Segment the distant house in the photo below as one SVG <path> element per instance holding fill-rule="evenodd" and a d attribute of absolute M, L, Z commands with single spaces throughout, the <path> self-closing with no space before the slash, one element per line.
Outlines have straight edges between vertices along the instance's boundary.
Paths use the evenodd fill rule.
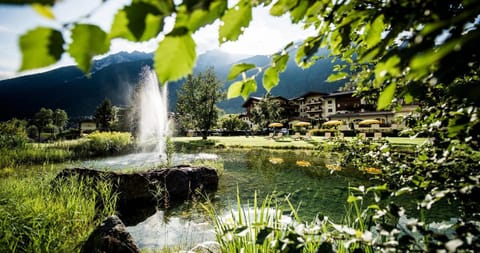
<path fill-rule="evenodd" d="M 319 122 L 323 118 L 324 106 L 324 97 L 328 95 L 327 93 L 317 92 L 308 92 L 298 97 L 290 99 L 294 101 L 297 106 L 297 113 L 296 117 L 307 119 L 311 122 Z"/>
<path fill-rule="evenodd" d="M 290 118 L 292 113 L 295 113 L 295 109 L 296 105 L 286 98 L 281 96 L 274 96 L 276 97 L 271 97 L 271 99 L 278 102 L 278 105 L 284 109 L 283 114 L 283 118 L 287 119 Z M 256 103 L 257 103 L 265 98 L 259 97 L 250 97 L 243 103 L 242 107 L 246 109 L 246 114 L 242 116 L 242 120 L 246 122 L 250 122 L 251 116 L 251 112 Z"/>
<path fill-rule="evenodd" d="M 80 134 L 90 133 L 96 130 L 97 130 L 97 124 L 95 120 L 91 119 L 86 119 L 79 121 L 79 128 Z"/>
<path fill-rule="evenodd" d="M 313 127 L 320 127 L 324 121 L 333 120 L 338 120 L 344 122 L 343 128 L 346 130 L 359 127 L 358 123 L 364 120 L 378 120 L 379 124 L 372 124 L 372 127 L 390 128 L 387 130 L 404 128 L 403 116 L 414 113 L 418 104 L 404 105 L 401 111 L 377 111 L 375 104 L 368 103 L 363 99 L 354 95 L 354 91 L 346 91 L 329 93 L 315 92 L 312 91 L 295 98 L 287 99 L 279 96 L 272 98 L 280 101 L 279 105 L 283 107 L 286 113 L 285 117 L 290 123 L 291 128 L 293 121 L 304 121 L 312 124 Z M 245 115 L 243 115 L 245 121 L 249 120 L 251 110 L 255 104 L 263 98 L 260 97 L 249 97 L 243 105 L 246 110 Z"/>

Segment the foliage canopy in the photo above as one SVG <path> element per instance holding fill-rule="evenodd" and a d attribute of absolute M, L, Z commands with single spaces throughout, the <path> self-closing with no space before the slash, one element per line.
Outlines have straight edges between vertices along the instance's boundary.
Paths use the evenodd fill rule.
<path fill-rule="evenodd" d="M 196 75 L 189 75 L 182 86 L 178 91 L 178 97 L 176 109 L 178 119 L 183 130 L 194 129 L 202 130 L 202 136 L 205 140 L 208 135 L 208 131 L 217 123 L 219 109 L 217 108 L 216 104 L 224 99 L 225 95 L 222 90 L 223 84 L 217 77 L 213 68 L 210 68 Z"/>

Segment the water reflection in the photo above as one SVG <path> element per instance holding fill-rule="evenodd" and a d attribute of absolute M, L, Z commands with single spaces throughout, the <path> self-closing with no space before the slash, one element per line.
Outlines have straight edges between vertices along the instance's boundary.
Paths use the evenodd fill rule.
<path fill-rule="evenodd" d="M 161 165 L 165 163 L 164 158 L 155 152 L 143 152 L 141 153 L 134 153 L 122 156 L 115 157 L 103 158 L 83 162 L 82 166 L 100 169 L 112 169 L 110 170 L 127 169 L 125 168 L 131 169 L 140 168 L 138 169 L 152 168 L 156 166 Z M 183 154 L 179 153 L 174 155 L 173 160 L 173 164 L 184 164 L 189 163 L 196 160 L 214 160 L 218 159 L 218 155 L 210 153 Z"/>
<path fill-rule="evenodd" d="M 327 164 L 336 164 L 336 157 L 329 155 L 316 155 L 309 151 L 280 151 L 258 150 L 212 150 L 207 153 L 191 154 L 176 154 L 174 164 L 186 163 L 196 159 L 221 159 L 224 169 L 219 182 L 219 188 L 213 200 L 213 204 L 219 213 L 228 213 L 232 206 L 236 206 L 237 189 L 243 203 L 253 203 L 253 199 L 256 192 L 260 202 L 268 193 L 281 200 L 288 195 L 294 206 L 299 207 L 298 213 L 303 220 L 310 221 L 320 212 L 339 222 L 345 212 L 345 201 L 348 196 L 348 186 L 368 185 L 368 179 L 362 171 L 345 169 L 332 173 L 331 169 L 327 169 Z M 179 246 L 183 249 L 187 250 L 197 243 L 208 240 L 214 240 L 213 228 L 205 221 L 207 220 L 200 207 L 187 203 L 165 213 L 161 210 L 134 226 L 129 226 L 128 230 L 133 236 L 141 248 L 160 248 Z M 136 154 L 117 158 L 92 161 L 90 165 L 97 168 L 106 167 L 113 169 L 131 167 L 151 166 L 161 160 L 154 155 L 155 154 Z"/>
<path fill-rule="evenodd" d="M 154 215 L 148 218 L 144 221 L 132 227 L 127 227 L 127 229 L 134 237 L 137 244 L 140 248 L 149 248 L 153 249 L 174 247 L 179 246 L 187 248 L 191 248 L 199 243 L 215 239 L 215 234 L 213 226 L 207 222 L 197 222 L 177 216 L 166 216 L 164 211 L 157 211 Z"/>

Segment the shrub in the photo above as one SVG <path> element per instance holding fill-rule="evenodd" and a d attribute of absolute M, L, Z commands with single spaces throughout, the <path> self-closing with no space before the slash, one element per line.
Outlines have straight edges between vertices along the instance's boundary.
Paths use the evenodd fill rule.
<path fill-rule="evenodd" d="M 88 156 L 101 156 L 108 155 L 125 153 L 133 149 L 133 143 L 131 134 L 126 132 L 99 132 L 97 131 L 90 134 L 86 137 L 85 141 L 79 142 L 75 150 L 78 155 L 83 157 Z"/>
<path fill-rule="evenodd" d="M 28 139 L 26 128 L 26 122 L 21 120 L 13 119 L 6 122 L 0 122 L 0 148 L 14 148 L 23 147 L 27 143 Z"/>

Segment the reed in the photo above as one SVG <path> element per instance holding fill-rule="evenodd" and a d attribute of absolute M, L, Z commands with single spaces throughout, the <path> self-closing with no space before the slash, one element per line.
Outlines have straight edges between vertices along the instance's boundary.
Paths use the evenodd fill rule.
<path fill-rule="evenodd" d="M 0 252 L 78 252 L 82 244 L 100 221 L 115 212 L 115 197 L 109 184 L 102 182 L 93 187 L 87 182 L 73 178 L 63 180 L 53 185 L 52 181 L 55 175 L 54 171 L 46 172 L 48 169 L 33 172 L 15 173 L 0 179 Z"/>

